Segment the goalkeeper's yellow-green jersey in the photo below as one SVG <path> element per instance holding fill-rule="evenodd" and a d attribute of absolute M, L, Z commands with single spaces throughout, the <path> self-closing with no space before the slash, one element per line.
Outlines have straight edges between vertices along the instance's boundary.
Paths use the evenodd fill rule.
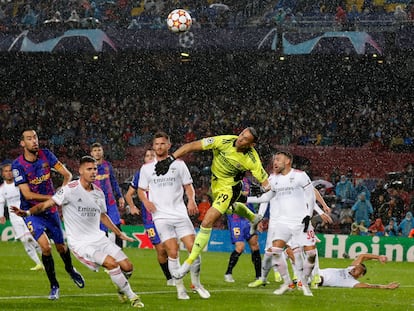
<path fill-rule="evenodd" d="M 240 182 L 246 171 L 250 171 L 253 176 L 261 183 L 267 179 L 268 175 L 264 168 L 257 152 L 253 147 L 245 152 L 238 152 L 235 146 L 235 142 L 239 136 L 231 135 L 221 135 L 219 136 L 209 137 L 201 139 L 203 150 L 213 150 L 213 158 L 211 167 L 213 183 L 218 187 L 227 187 L 232 186 Z"/>

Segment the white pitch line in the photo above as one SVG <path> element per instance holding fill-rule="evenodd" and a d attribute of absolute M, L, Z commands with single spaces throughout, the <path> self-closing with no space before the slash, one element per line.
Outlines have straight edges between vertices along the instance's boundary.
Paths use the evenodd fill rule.
<path fill-rule="evenodd" d="M 253 293 L 256 295 L 258 294 L 269 295 L 269 291 L 262 290 L 258 289 L 240 288 L 234 288 L 230 289 L 226 289 L 208 290 L 212 293 L 229 292 L 238 292 L 236 293 L 244 292 L 248 292 Z M 60 295 L 60 297 L 97 297 L 112 296 L 116 296 L 116 293 L 105 293 L 95 294 L 92 293 L 88 294 L 78 294 Z M 49 296 L 6 296 L 4 297 L 0 297 L 0 301 L 3 300 L 32 299 L 44 299 Z M 137 294 L 142 295 L 149 295 L 170 294 L 174 294 L 176 291 L 159 291 L 139 292 L 138 290 Z M 345 288 L 327 287 L 323 287 L 315 290 L 315 291 L 322 290 L 339 290 Z M 400 288 L 413 288 L 414 285 L 403 285 L 405 286 L 400 286 Z M 189 289 L 188 292 L 192 292 Z"/>

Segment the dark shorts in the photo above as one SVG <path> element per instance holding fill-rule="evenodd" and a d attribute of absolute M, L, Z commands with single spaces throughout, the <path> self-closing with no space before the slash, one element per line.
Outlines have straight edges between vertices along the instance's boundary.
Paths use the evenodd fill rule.
<path fill-rule="evenodd" d="M 107 206 L 107 215 L 116 226 L 120 225 L 121 222 L 118 207 L 115 203 L 115 205 Z M 100 227 L 100 229 L 105 232 L 108 232 L 108 228 L 104 225 L 101 222 Z"/>
<path fill-rule="evenodd" d="M 55 244 L 64 244 L 64 238 L 61 223 L 59 216 L 57 212 L 54 213 L 43 213 L 39 215 L 32 215 L 25 218 L 26 224 L 34 238 L 38 240 L 43 233 L 47 234 L 49 238 L 53 240 Z"/>
<path fill-rule="evenodd" d="M 232 215 L 228 217 L 228 225 L 231 237 L 231 241 L 233 245 L 237 242 L 242 242 L 247 241 L 251 238 L 250 231 L 250 223 L 247 219 Z"/>
<path fill-rule="evenodd" d="M 145 230 L 146 228 L 146 233 L 148 237 L 153 245 L 157 245 L 157 244 L 161 243 L 161 241 L 157 231 L 154 223 L 149 223 L 151 224 L 144 224 Z"/>

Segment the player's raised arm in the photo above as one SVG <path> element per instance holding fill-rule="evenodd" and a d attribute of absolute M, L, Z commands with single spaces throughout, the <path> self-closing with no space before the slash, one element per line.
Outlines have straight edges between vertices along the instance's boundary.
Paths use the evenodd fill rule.
<path fill-rule="evenodd" d="M 383 255 L 379 255 L 364 253 L 365 254 L 361 254 L 352 262 L 352 266 L 356 266 L 362 263 L 367 260 L 377 260 L 383 263 L 387 262 L 387 257 Z"/>
<path fill-rule="evenodd" d="M 63 176 L 63 180 L 62 185 L 63 186 L 70 182 L 72 179 L 72 173 L 59 161 L 55 164 L 54 169 Z"/>

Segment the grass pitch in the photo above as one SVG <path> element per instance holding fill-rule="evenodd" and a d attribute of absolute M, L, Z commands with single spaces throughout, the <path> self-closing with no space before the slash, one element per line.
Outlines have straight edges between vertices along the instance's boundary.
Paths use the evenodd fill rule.
<path fill-rule="evenodd" d="M 298 290 L 277 297 L 271 293 L 280 285 L 270 277 L 271 285 L 255 289 L 248 288 L 247 284 L 254 280 L 254 271 L 249 254 L 243 254 L 233 272 L 236 283 L 224 283 L 223 277 L 230 254 L 208 252 L 202 254 L 202 283 L 211 293 L 211 299 L 203 300 L 196 294 L 189 292 L 191 299 L 187 301 L 177 301 L 175 288 L 166 286 L 166 282 L 156 260 L 155 250 L 147 250 L 127 248 L 125 251 L 135 266 L 134 274 L 130 280 L 132 288 L 140 294 L 145 306 L 144 310 L 195 311 L 270 310 L 274 311 L 307 310 L 330 310 L 341 311 L 360 310 L 397 311 L 414 310 L 414 263 L 402 262 L 393 262 L 383 265 L 375 261 L 367 261 L 368 274 L 361 280 L 370 283 L 388 283 L 392 281 L 400 281 L 401 287 L 395 290 L 320 288 L 313 291 L 314 297 L 306 297 Z M 84 277 L 87 285 L 82 289 L 77 288 L 65 271 L 59 255 L 54 251 L 54 257 L 60 288 L 61 298 L 56 301 L 48 301 L 49 284 L 44 272 L 29 271 L 33 264 L 25 252 L 20 242 L 0 242 L 0 310 L 97 310 L 101 311 L 112 310 L 135 310 L 127 304 L 120 304 L 114 287 L 108 275 L 102 270 L 96 273 L 91 271 L 74 259 L 74 264 Z M 352 261 L 343 259 L 327 259 L 321 258 L 320 267 L 345 267 Z M 190 278 L 186 275 L 185 282 L 189 289 Z M 182 252 L 182 260 L 187 255 Z"/>

